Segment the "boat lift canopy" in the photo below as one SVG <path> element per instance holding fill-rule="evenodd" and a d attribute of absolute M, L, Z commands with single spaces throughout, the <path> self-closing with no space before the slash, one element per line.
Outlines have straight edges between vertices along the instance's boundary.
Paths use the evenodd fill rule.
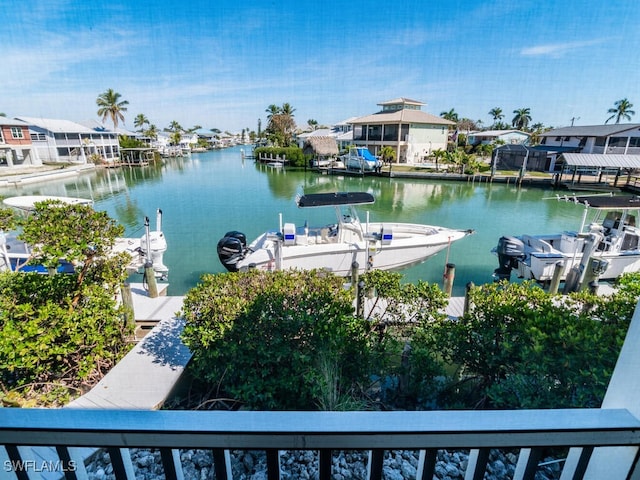
<path fill-rule="evenodd" d="M 604 195 L 600 196 L 595 195 L 593 196 L 579 196 L 574 198 L 576 202 L 587 206 L 594 209 L 608 209 L 606 210 L 615 209 L 625 210 L 634 209 L 640 209 L 640 197 L 635 195 L 613 196 Z"/>
<path fill-rule="evenodd" d="M 297 201 L 298 207 L 302 208 L 315 207 L 338 206 L 347 205 L 370 204 L 374 203 L 375 199 L 372 195 L 366 192 L 337 192 L 333 193 L 322 193 L 302 195 Z"/>

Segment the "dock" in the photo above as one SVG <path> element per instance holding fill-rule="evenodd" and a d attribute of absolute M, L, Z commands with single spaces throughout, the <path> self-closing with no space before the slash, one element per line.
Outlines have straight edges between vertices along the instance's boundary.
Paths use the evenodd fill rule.
<path fill-rule="evenodd" d="M 191 351 L 180 341 L 180 334 L 184 326 L 184 321 L 179 314 L 185 297 L 161 295 L 155 298 L 149 298 L 141 284 L 132 284 L 131 288 L 134 305 L 134 312 L 137 325 L 153 326 L 126 356 L 107 373 L 89 392 L 68 404 L 66 408 L 140 409 L 145 410 L 160 408 L 169 396 L 185 369 L 191 357 Z"/>

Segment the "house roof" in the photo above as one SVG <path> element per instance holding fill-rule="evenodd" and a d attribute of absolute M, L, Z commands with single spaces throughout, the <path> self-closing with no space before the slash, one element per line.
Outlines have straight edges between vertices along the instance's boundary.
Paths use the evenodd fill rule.
<path fill-rule="evenodd" d="M 419 110 L 399 109 L 401 110 L 388 111 L 384 111 L 361 117 L 350 120 L 351 124 L 389 123 L 419 123 L 426 124 L 449 125 L 455 125 L 455 122 L 450 121 L 440 117 Z"/>
<path fill-rule="evenodd" d="M 604 137 L 613 135 L 630 130 L 636 129 L 640 129 L 640 124 L 612 124 L 610 125 L 600 125 L 564 127 L 559 128 L 540 133 L 540 137 L 553 137 L 557 136 L 570 137 Z"/>
<path fill-rule="evenodd" d="M 522 134 L 528 137 L 531 134 L 514 129 L 509 130 L 496 130 L 476 131 L 468 133 L 470 136 L 481 137 L 500 137 L 498 136 L 514 133 Z"/>
<path fill-rule="evenodd" d="M 596 167 L 617 168 L 640 169 L 640 155 L 599 154 L 589 154 L 567 153 L 563 153 L 561 157 L 566 165 L 573 166 Z"/>
<path fill-rule="evenodd" d="M 417 105 L 421 106 L 426 104 L 425 103 L 415 100 L 410 99 L 405 97 L 398 97 L 398 98 L 378 103 L 378 105 L 383 106 L 387 105 L 406 104 Z"/>
<path fill-rule="evenodd" d="M 335 137 L 329 136 L 312 136 L 307 139 L 304 146 L 303 151 L 306 154 L 313 152 L 317 155 L 326 156 L 336 155 L 339 153 L 337 143 Z"/>
<path fill-rule="evenodd" d="M 0 125 L 15 126 L 28 126 L 28 124 L 20 120 L 13 118 L 14 119 L 0 116 Z"/>
<path fill-rule="evenodd" d="M 68 120 L 54 119 L 48 119 L 36 117 L 18 117 L 18 119 L 23 121 L 31 126 L 35 126 L 56 133 L 96 133 L 93 129 L 87 127 L 80 124 Z"/>

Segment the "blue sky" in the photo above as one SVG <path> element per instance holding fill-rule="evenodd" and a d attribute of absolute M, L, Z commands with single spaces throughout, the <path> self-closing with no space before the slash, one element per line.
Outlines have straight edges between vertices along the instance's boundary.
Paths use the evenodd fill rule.
<path fill-rule="evenodd" d="M 376 112 L 379 102 L 402 96 L 426 102 L 424 110 L 436 115 L 453 107 L 459 115 L 490 124 L 489 109 L 501 107 L 508 122 L 517 108 L 529 107 L 534 122 L 555 126 L 601 124 L 616 100 L 628 97 L 637 113 L 631 120 L 640 123 L 640 10 L 633 0 L 494 1 L 313 1 L 191 1 L 135 1 L 37 0 L 33 2 L 1 1 L 0 111 L 10 117 L 24 115 L 80 121 L 97 118 L 95 99 L 111 87 L 129 101 L 125 125 L 132 129 L 134 116 L 143 113 L 162 130 L 174 119 L 182 125 L 236 131 L 246 127 L 256 131 L 259 117 L 265 127 L 267 106 L 289 102 L 295 109 L 295 121 L 303 127 L 310 118 L 327 125 L 352 117 Z"/>

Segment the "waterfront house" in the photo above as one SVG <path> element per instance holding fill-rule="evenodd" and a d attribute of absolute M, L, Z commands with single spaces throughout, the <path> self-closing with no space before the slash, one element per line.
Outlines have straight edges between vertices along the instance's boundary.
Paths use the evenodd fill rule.
<path fill-rule="evenodd" d="M 491 144 L 503 144 L 507 145 L 522 144 L 528 141 L 530 137 L 528 133 L 513 129 L 509 130 L 495 130 L 477 131 L 469 132 L 468 137 L 468 142 L 470 145 Z"/>
<path fill-rule="evenodd" d="M 34 149 L 43 163 L 81 164 L 111 161 L 119 157 L 119 146 L 117 133 L 108 130 L 103 127 L 99 129 L 91 128 L 69 120 L 28 117 L 21 116 L 17 118 L 27 124 Z"/>
<path fill-rule="evenodd" d="M 599 175 L 606 173 L 617 176 L 629 175 L 640 168 L 640 124 L 610 125 L 571 126 L 553 129 L 539 134 L 541 141 L 540 145 L 530 146 L 525 144 L 513 145 L 504 145 L 494 150 L 494 161 L 499 169 L 521 169 L 524 163 L 526 170 L 536 170 L 560 173 L 562 175 L 569 173 L 574 176 L 586 173 Z"/>
<path fill-rule="evenodd" d="M 595 154 L 620 154 L 627 155 L 640 154 L 640 124 L 615 124 L 610 125 L 571 126 L 553 129 L 540 134 L 541 144 L 547 147 L 571 147 L 576 153 Z"/>
<path fill-rule="evenodd" d="M 19 120 L 0 117 L 0 167 L 8 167 L 32 165 L 41 165 L 42 163 L 33 147 L 31 137 L 29 131 L 28 124 Z"/>
<path fill-rule="evenodd" d="M 455 125 L 455 123 L 420 110 L 425 103 L 401 97 L 395 99 L 379 103 L 382 108 L 379 112 L 350 120 L 353 131 L 353 145 L 367 147 L 372 154 L 377 155 L 384 146 L 388 146 L 394 149 L 396 153 L 396 163 L 421 163 L 436 150 L 446 150 L 447 146 L 449 127 Z"/>

